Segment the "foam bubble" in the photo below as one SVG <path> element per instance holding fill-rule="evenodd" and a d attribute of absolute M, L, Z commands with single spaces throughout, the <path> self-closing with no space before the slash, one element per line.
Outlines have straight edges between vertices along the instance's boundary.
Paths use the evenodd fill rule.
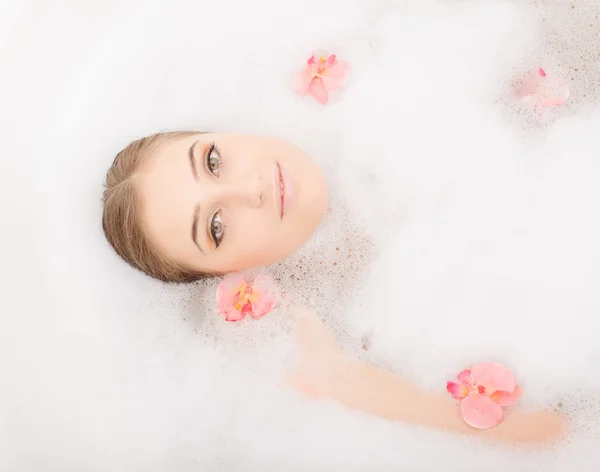
<path fill-rule="evenodd" d="M 327 470 L 542 470 L 589 469 L 598 462 L 599 404 L 597 329 L 599 265 L 596 183 L 599 177 L 598 48 L 595 2 L 528 2 L 340 1 L 306 0 L 296 5 L 268 0 L 207 2 L 186 1 L 108 2 L 82 7 L 78 2 L 2 4 L 2 60 L 9 73 L 0 76 L 2 139 L 2 202 L 4 217 L 1 337 L 0 467 L 9 470 Z M 115 152 L 134 137 L 161 130 L 185 128 L 269 133 L 294 141 L 321 163 L 331 183 L 331 205 L 323 226 L 307 246 L 269 271 L 289 296 L 315 308 L 347 349 L 409 376 L 426 388 L 438 388 L 466 364 L 490 357 L 512 366 L 525 389 L 524 406 L 561 408 L 571 420 L 567 445 L 526 452 L 387 422 L 346 411 L 335 404 L 310 402 L 280 387 L 281 375 L 293 353 L 291 316 L 281 308 L 258 322 L 225 324 L 214 311 L 215 279 L 176 288 L 145 279 L 117 259 L 104 243 L 100 227 L 100 184 Z M 290 79 L 312 48 L 332 48 L 354 68 L 347 89 L 327 109 L 291 93 Z M 515 75 L 543 62 L 569 79 L 573 96 L 541 123 L 525 109 L 517 111 L 507 92 Z"/>

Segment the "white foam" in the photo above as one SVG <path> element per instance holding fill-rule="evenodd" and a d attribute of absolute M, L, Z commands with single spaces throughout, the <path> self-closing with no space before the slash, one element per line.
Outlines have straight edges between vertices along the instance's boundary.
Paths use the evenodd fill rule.
<path fill-rule="evenodd" d="M 334 1 L 275 2 L 270 0 L 210 2 L 176 0 L 84 3 L 66 0 L 48 5 L 42 2 L 2 4 L 0 58 L 7 73 L 0 75 L 3 233 L 2 315 L 0 319 L 0 468 L 8 470 L 400 470 L 590 470 L 598 460 L 599 417 L 596 334 L 600 256 L 597 219 L 600 113 L 597 107 L 598 40 L 594 29 L 583 25 L 598 8 L 591 2 L 577 2 L 574 13 L 549 0 L 532 8 L 528 2 Z M 293 140 L 322 163 L 332 184 L 332 209 L 322 229 L 302 251 L 270 270 L 290 296 L 315 306 L 349 349 L 357 348 L 366 332 L 372 336 L 368 355 L 408 374 L 425 387 L 438 388 L 468 362 L 494 357 L 514 367 L 526 390 L 525 404 L 553 405 L 560 400 L 576 426 L 569 443 L 553 451 L 521 452 L 351 414 L 335 404 L 310 402 L 280 388 L 277 381 L 291 348 L 288 315 L 280 310 L 257 323 L 225 324 L 213 313 L 215 280 L 174 288 L 143 278 L 117 259 L 105 244 L 100 227 L 101 182 L 114 154 L 131 139 L 163 129 L 191 129 L 269 133 Z M 327 109 L 290 91 L 291 76 L 312 48 L 331 48 L 352 64 L 353 75 L 345 92 Z M 568 76 L 573 95 L 568 104 L 539 120 L 514 107 L 506 92 L 515 75 L 543 60 Z"/>

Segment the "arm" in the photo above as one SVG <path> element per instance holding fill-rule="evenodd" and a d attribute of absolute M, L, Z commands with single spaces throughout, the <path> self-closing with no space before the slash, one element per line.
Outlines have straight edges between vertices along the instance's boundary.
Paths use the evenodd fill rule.
<path fill-rule="evenodd" d="M 385 419 L 490 439 L 516 443 L 538 443 L 560 439 L 563 426 L 562 417 L 556 413 L 543 411 L 530 413 L 512 412 L 506 414 L 503 422 L 495 428 L 488 430 L 477 430 L 468 426 L 461 418 L 458 403 L 446 394 L 430 392 L 420 389 L 398 375 L 345 355 L 319 320 L 313 315 L 302 313 L 298 318 L 297 328 L 300 351 L 300 366 L 287 377 L 294 388 L 310 396 L 336 401 L 351 409 L 361 411 Z"/>
<path fill-rule="evenodd" d="M 531 413 L 513 412 L 507 413 L 503 422 L 495 428 L 488 430 L 478 430 L 470 427 L 462 420 L 459 410 L 459 404 L 447 395 L 424 391 L 416 387 L 404 379 L 392 373 L 359 361 L 350 359 L 343 361 L 332 371 L 331 382 L 321 392 L 322 396 L 338 402 L 351 409 L 358 410 L 385 419 L 490 439 L 516 443 L 538 443 L 555 440 L 560 437 L 563 425 L 561 416 L 553 412 L 540 411 Z"/>

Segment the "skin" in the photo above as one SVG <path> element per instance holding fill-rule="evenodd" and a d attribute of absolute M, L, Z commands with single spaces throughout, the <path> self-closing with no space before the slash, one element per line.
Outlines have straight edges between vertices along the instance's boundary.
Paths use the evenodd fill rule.
<path fill-rule="evenodd" d="M 498 442 L 536 446 L 559 441 L 565 433 L 564 417 L 553 411 L 540 411 L 524 412 L 517 409 L 506 414 L 502 423 L 496 427 L 488 430 L 480 430 L 469 427 L 461 418 L 458 403 L 447 394 L 425 391 L 400 376 L 357 359 L 343 352 L 317 316 L 307 310 L 298 310 L 296 314 L 296 332 L 299 348 L 299 362 L 286 376 L 286 384 L 312 398 L 334 400 L 351 409 L 361 411 L 388 420 L 423 426 Z"/>
<path fill-rule="evenodd" d="M 304 244 L 320 224 L 327 205 L 325 179 L 319 167 L 302 151 L 286 141 L 260 136 L 235 134 L 205 133 L 165 142 L 145 160 L 136 178 L 142 204 L 142 221 L 152 243 L 167 257 L 194 270 L 209 273 L 226 273 L 250 269 L 274 263 L 285 258 Z M 287 189 L 293 193 L 281 218 L 279 191 L 279 169 L 283 169 L 291 182 Z M 192 227 L 196 227 L 196 239 L 192 237 Z M 190 151 L 194 162 L 191 166 Z M 198 221 L 194 226 L 194 215 Z"/>
<path fill-rule="evenodd" d="M 287 142 L 265 137 L 230 134 L 198 134 L 163 143 L 145 161 L 136 178 L 142 202 L 142 219 L 152 242 L 166 256 L 197 271 L 212 273 L 225 273 L 255 268 L 280 261 L 304 244 L 317 228 L 326 208 L 326 182 L 317 165 L 303 152 Z M 446 395 L 424 391 L 397 375 L 353 358 L 342 351 L 317 317 L 309 311 L 299 311 L 296 325 L 300 352 L 299 364 L 287 374 L 287 385 L 310 397 L 334 400 L 350 408 L 386 419 L 512 443 L 542 443 L 559 439 L 563 431 L 563 418 L 555 412 L 543 411 L 529 413 L 513 412 L 495 429 L 481 431 L 468 427 L 461 419 L 457 403 Z M 293 195 L 282 217 L 277 188 L 279 184 L 279 167 L 289 174 Z M 198 235 L 192 237 L 194 225 Z M 225 238 L 219 237 L 224 227 Z"/>

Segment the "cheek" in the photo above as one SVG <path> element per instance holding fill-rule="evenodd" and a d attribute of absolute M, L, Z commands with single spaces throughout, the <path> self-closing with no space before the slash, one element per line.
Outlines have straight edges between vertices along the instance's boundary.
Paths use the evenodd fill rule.
<path fill-rule="evenodd" d="M 252 248 L 259 248 L 270 245 L 273 240 L 278 239 L 278 225 L 273 224 L 272 218 L 266 218 L 260 211 L 255 214 L 245 212 L 244 214 L 238 216 L 231 221 L 230 234 L 235 242 L 243 246 L 248 250 L 252 250 Z"/>
<path fill-rule="evenodd" d="M 227 225 L 228 232 L 226 239 L 228 258 L 232 265 L 241 265 L 248 268 L 275 262 L 285 256 L 287 240 L 283 236 L 280 224 L 274 225 L 272 218 L 263 218 L 257 214 L 246 213 L 236 218 Z"/>
<path fill-rule="evenodd" d="M 223 160 L 226 172 L 234 173 L 240 176 L 245 176 L 257 174 L 257 169 L 261 169 L 264 163 L 273 159 L 269 159 L 269 150 L 259 146 L 245 143 L 242 145 L 228 146 L 226 155 L 224 155 Z"/>

